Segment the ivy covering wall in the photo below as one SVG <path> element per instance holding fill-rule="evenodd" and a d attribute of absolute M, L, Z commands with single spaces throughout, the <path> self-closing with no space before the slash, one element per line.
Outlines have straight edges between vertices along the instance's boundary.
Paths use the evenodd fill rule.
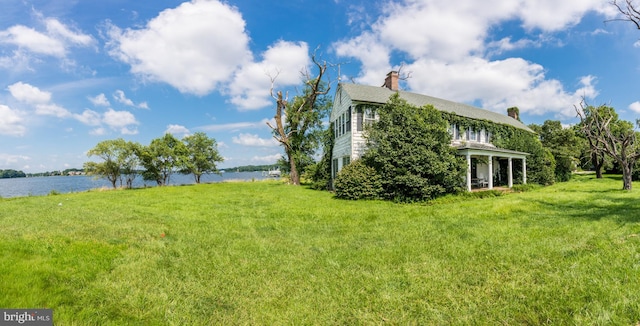
<path fill-rule="evenodd" d="M 460 116 L 447 112 L 441 112 L 444 118 L 452 124 L 458 125 L 461 130 L 471 127 L 476 130 L 486 130 L 492 135 L 492 139 L 491 143 L 500 148 L 528 153 L 532 154 L 527 157 L 527 182 L 536 183 L 543 185 L 548 185 L 554 183 L 555 179 L 554 171 L 555 169 L 555 161 L 551 152 L 542 145 L 538 138 L 537 134 L 511 126 L 495 123 L 490 121 L 473 119 Z M 516 179 L 521 178 L 521 170 L 514 166 L 514 176 Z"/>

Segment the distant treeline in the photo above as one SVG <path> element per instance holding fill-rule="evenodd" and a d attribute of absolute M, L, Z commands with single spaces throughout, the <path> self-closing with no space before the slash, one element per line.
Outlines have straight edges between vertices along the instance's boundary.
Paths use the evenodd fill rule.
<path fill-rule="evenodd" d="M 10 169 L 6 170 L 0 170 L 0 178 L 17 178 L 26 177 L 26 174 L 22 171 L 18 171 Z"/>
<path fill-rule="evenodd" d="M 242 166 L 224 169 L 225 171 L 230 172 L 247 172 L 264 171 L 268 171 L 277 167 L 277 165 L 249 165 L 245 166 Z"/>

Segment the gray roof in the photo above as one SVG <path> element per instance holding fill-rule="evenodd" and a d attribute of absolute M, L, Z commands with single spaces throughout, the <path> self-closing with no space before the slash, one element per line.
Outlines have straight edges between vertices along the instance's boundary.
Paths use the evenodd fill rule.
<path fill-rule="evenodd" d="M 511 126 L 531 132 L 534 132 L 521 122 L 508 116 L 469 105 L 450 101 L 425 95 L 403 91 L 399 91 L 400 97 L 404 99 L 410 104 L 420 107 L 427 105 L 432 105 L 438 110 L 452 113 L 464 117 L 480 120 L 486 120 Z M 385 87 L 368 86 L 364 85 L 341 83 L 338 88 L 346 92 L 353 101 L 357 102 L 385 104 L 395 92 Z"/>

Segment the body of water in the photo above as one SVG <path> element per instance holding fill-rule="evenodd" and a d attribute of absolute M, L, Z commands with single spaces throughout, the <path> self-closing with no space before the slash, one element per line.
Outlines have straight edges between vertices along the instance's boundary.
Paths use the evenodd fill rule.
<path fill-rule="evenodd" d="M 46 195 L 54 191 L 60 193 L 80 192 L 93 189 L 106 188 L 112 188 L 111 183 L 104 178 L 98 179 L 88 176 L 51 176 L 49 177 L 40 177 L 0 179 L 0 198 Z M 249 181 L 256 180 L 260 180 L 270 178 L 261 172 L 226 172 L 221 175 L 211 174 L 203 175 L 201 179 L 201 183 L 207 183 L 237 180 Z M 170 185 L 195 184 L 193 175 L 172 174 L 170 180 Z M 150 181 L 145 181 L 140 176 L 134 180 L 133 186 L 136 188 L 152 186 L 157 186 L 156 182 Z"/>

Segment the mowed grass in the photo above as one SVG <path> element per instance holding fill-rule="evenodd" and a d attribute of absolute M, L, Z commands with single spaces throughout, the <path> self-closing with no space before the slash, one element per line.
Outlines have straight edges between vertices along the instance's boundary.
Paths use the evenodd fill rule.
<path fill-rule="evenodd" d="M 397 204 L 379 201 L 345 201 L 333 199 L 331 194 L 274 182 L 232 183 L 83 193 L 0 200 L 0 308 L 52 308 L 56 325 L 96 325 L 345 324 L 505 324 L 558 325 L 621 324 L 634 325 L 640 321 L 640 191 L 624 192 L 620 178 L 613 176 L 598 180 L 590 176 L 578 176 L 573 181 L 531 191 L 484 199 L 451 197 L 429 204 Z"/>

